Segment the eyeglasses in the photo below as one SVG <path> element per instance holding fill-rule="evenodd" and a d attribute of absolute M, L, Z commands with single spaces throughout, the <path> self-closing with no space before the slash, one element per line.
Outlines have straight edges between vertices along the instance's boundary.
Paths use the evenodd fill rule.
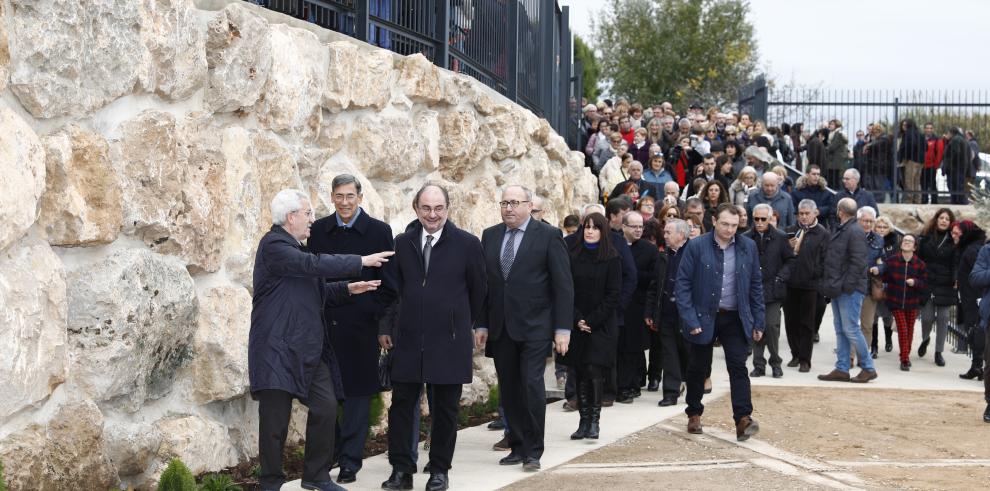
<path fill-rule="evenodd" d="M 644 226 L 640 225 L 624 225 L 624 226 L 634 230 L 640 230 L 644 228 Z"/>
<path fill-rule="evenodd" d="M 305 211 L 304 214 L 307 217 L 313 217 L 314 215 L 314 213 L 312 209 Z M 296 210 L 290 213 L 298 213 L 304 211 L 300 209 L 301 210 Z"/>
<path fill-rule="evenodd" d="M 446 207 L 445 205 L 440 205 L 430 208 L 432 207 L 424 205 L 417 208 L 423 215 L 428 215 L 432 212 L 436 214 L 441 214 L 445 211 Z"/>
<path fill-rule="evenodd" d="M 735 136 L 738 134 L 735 132 L 730 132 L 725 134 L 728 136 Z"/>
<path fill-rule="evenodd" d="M 501 201 L 498 203 L 501 209 L 514 209 L 519 207 L 523 203 L 528 203 L 531 201 L 525 200 L 523 201 L 513 200 L 511 201 Z"/>
<path fill-rule="evenodd" d="M 356 199 L 359 195 L 352 193 L 346 194 L 334 194 L 332 198 L 336 201 L 352 201 Z"/>
<path fill-rule="evenodd" d="M 753 220 L 756 222 L 763 222 L 768 221 L 768 217 L 753 217 Z"/>
<path fill-rule="evenodd" d="M 543 212 L 545 210 L 539 209 L 532 209 L 531 212 L 532 215 L 535 215 Z"/>

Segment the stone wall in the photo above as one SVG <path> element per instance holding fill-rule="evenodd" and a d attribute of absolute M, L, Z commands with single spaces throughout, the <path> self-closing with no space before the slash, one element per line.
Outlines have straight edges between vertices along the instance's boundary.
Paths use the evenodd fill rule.
<path fill-rule="evenodd" d="M 571 152 L 547 123 L 468 77 L 441 70 L 420 55 L 402 57 L 238 1 L 144 0 L 6 0 L 0 3 L 0 344 L 0 454 L 11 489 L 106 489 L 119 485 L 150 486 L 170 457 L 180 457 L 196 472 L 217 470 L 256 455 L 256 407 L 247 394 L 246 347 L 251 302 L 250 281 L 256 243 L 270 224 L 269 201 L 280 188 L 295 187 L 309 191 L 319 216 L 331 211 L 329 183 L 337 173 L 359 174 L 365 188 L 365 209 L 400 230 L 412 219 L 411 194 L 428 179 L 444 183 L 451 189 L 451 219 L 475 234 L 498 221 L 497 188 L 508 183 L 529 184 L 546 199 L 551 223 L 595 197 L 595 184 L 579 153 Z M 476 357 L 476 381 L 465 389 L 464 403 L 486 398 L 493 379 L 490 360 Z M 292 438 L 301 436 L 297 417 Z"/>

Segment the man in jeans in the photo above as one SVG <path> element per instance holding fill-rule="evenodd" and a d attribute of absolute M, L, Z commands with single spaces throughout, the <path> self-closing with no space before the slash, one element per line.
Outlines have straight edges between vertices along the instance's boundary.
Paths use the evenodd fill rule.
<path fill-rule="evenodd" d="M 980 323 L 983 329 L 990 329 L 990 243 L 982 247 L 979 252 L 974 266 L 969 278 L 971 286 L 983 292 L 979 305 Z M 984 376 L 985 392 L 984 396 L 987 404 L 983 417 L 984 423 L 990 423 L 990 376 Z M 987 341 L 985 349 L 985 360 L 990 360 L 990 342 Z"/>
<path fill-rule="evenodd" d="M 821 293 L 832 299 L 831 303 L 837 340 L 837 359 L 834 370 L 827 374 L 817 376 L 820 380 L 865 383 L 878 377 L 867 344 L 860 326 L 860 317 L 863 300 L 868 291 L 867 278 L 867 250 L 865 233 L 854 221 L 857 211 L 857 203 L 851 198 L 842 198 L 836 206 L 839 224 L 834 230 L 826 247 L 824 273 L 821 285 Z M 851 347 L 855 348 L 861 372 L 851 379 L 849 374 Z"/>

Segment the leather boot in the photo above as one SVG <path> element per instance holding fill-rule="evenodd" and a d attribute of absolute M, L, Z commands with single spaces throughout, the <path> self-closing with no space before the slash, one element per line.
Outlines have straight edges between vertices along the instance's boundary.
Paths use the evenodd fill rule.
<path fill-rule="evenodd" d="M 601 378 L 595 378 L 590 381 L 591 390 L 589 416 L 590 414 L 590 425 L 586 437 L 590 439 L 598 439 L 600 431 L 599 423 L 602 405 L 603 381 Z"/>
<path fill-rule="evenodd" d="M 578 428 L 570 437 L 573 440 L 585 439 L 588 435 L 591 418 L 590 387 L 589 381 L 582 377 L 578 383 L 577 394 L 579 402 L 579 408 L 580 420 Z"/>

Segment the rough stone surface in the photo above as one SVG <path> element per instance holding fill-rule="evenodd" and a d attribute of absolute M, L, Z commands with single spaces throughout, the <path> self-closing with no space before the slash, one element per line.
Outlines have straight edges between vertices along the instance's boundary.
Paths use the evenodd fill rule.
<path fill-rule="evenodd" d="M 0 92 L 6 89 L 9 77 L 9 71 L 10 55 L 8 47 L 8 43 L 6 22 L 0 22 Z M 6 19 L 5 8 L 5 4 L 0 4 L 0 19 Z"/>
<path fill-rule="evenodd" d="M 165 463 L 174 458 L 182 460 L 194 475 L 209 471 L 213 471 L 236 465 L 238 461 L 237 451 L 230 445 L 227 430 L 222 424 L 196 416 L 191 415 L 166 418 L 156 423 L 156 428 L 162 436 L 162 442 L 158 452 L 159 461 Z"/>
<path fill-rule="evenodd" d="M 143 423 L 135 423 L 115 422 L 104 427 L 104 436 L 109 450 L 108 455 L 121 476 L 134 476 L 145 472 L 159 448 L 162 440 L 162 434 L 154 425 Z"/>
<path fill-rule="evenodd" d="M 46 151 L 46 189 L 42 200 L 38 222 L 44 227 L 49 243 L 62 246 L 74 246 L 110 243 L 116 239 L 122 224 L 122 205 L 120 184 L 109 158 L 109 146 L 101 135 L 87 131 L 74 124 L 42 140 Z"/>
<path fill-rule="evenodd" d="M 12 414 L 44 400 L 66 377 L 67 356 L 66 351 L 66 283 L 61 261 L 43 240 L 29 236 L 0 253 L 0 337 L 3 341 L 5 352 L 0 361 L 0 423 Z"/>
<path fill-rule="evenodd" d="M 248 334 L 250 330 L 251 297 L 243 287 L 221 286 L 209 290 L 200 295 L 198 326 L 193 340 L 191 368 L 194 400 L 197 404 L 226 400 L 247 394 L 249 386 L 247 363 Z"/>
<path fill-rule="evenodd" d="M 321 101 L 325 90 L 329 56 L 328 52 L 312 32 L 279 24 L 271 27 L 269 48 L 272 52 L 271 70 L 267 82 L 257 105 L 258 120 L 276 132 L 294 134 L 308 140 L 318 134 L 322 120 Z"/>
<path fill-rule="evenodd" d="M 478 138 L 479 126 L 477 119 L 471 111 L 465 110 L 458 110 L 440 114 L 438 119 L 440 135 L 439 145 L 440 171 L 445 178 L 454 181 L 460 181 L 468 167 L 472 164 L 469 158 Z"/>
<path fill-rule="evenodd" d="M 12 0 L 9 14 L 9 44 L 11 63 L 10 87 L 25 108 L 35 117 L 48 118 L 65 115 L 80 116 L 99 108 L 132 91 L 139 79 L 147 70 L 146 49 L 141 41 L 142 3 L 129 0 L 95 0 L 84 2 L 73 0 L 53 0 L 41 2 L 30 0 Z"/>
<path fill-rule="evenodd" d="M 191 357 L 190 345 L 197 326 L 197 300 L 192 279 L 179 260 L 162 256 L 143 249 L 129 249 L 68 273 L 68 326 L 71 380 L 78 385 L 96 402 L 109 404 L 123 411 L 135 412 L 148 400 L 158 399 L 170 392 L 176 373 Z"/>
<path fill-rule="evenodd" d="M 472 383 L 464 386 L 461 394 L 460 405 L 467 406 L 484 402 L 488 400 L 490 393 L 490 388 L 497 384 L 497 376 L 494 365 L 493 359 L 485 357 L 482 351 L 474 354 L 472 362 L 474 373 Z"/>
<path fill-rule="evenodd" d="M 399 83 L 403 88 L 406 96 L 414 102 L 432 104 L 442 101 L 443 91 L 439 74 L 440 69 L 419 52 L 404 58 L 398 63 L 399 69 Z"/>
<path fill-rule="evenodd" d="M 906 233 L 921 234 L 926 225 L 939 209 L 946 208 L 951 209 L 957 220 L 972 220 L 982 226 L 990 225 L 987 221 L 987 217 L 979 216 L 976 209 L 972 206 L 950 205 L 923 205 L 901 204 L 879 204 L 880 213 L 891 219 L 895 227 Z"/>
<path fill-rule="evenodd" d="M 4 464 L 4 478 L 9 488 L 15 490 L 60 491 L 70 489 L 101 490 L 115 488 L 119 481 L 115 467 L 107 455 L 108 449 L 103 437 L 104 418 L 98 407 L 92 401 L 81 401 L 67 404 L 58 408 L 46 425 L 33 424 L 0 442 L 0 459 Z"/>
<path fill-rule="evenodd" d="M 45 154 L 43 146 L 34 131 L 18 116 L 10 109 L 3 107 L 0 111 L 0 233 L 0 251 L 21 237 L 24 233 L 37 219 L 38 202 L 45 188 Z"/>
<path fill-rule="evenodd" d="M 527 152 L 527 143 L 519 124 L 522 117 L 523 111 L 511 107 L 507 105 L 500 105 L 495 107 L 491 117 L 489 117 L 485 123 L 496 137 L 496 147 L 492 155 L 494 160 L 498 161 L 510 158 L 520 157 Z"/>
<path fill-rule="evenodd" d="M 396 76 L 393 69 L 393 56 L 389 51 L 377 50 L 369 52 L 360 52 L 357 46 L 350 42 L 338 41 L 329 44 L 328 69 L 326 76 L 326 84 L 322 99 L 322 105 L 332 112 L 338 112 L 349 107 L 383 109 L 388 103 L 391 97 L 391 87 Z"/>
<path fill-rule="evenodd" d="M 404 181 L 422 170 L 428 171 L 437 167 L 438 162 L 434 162 L 428 145 L 419 130 L 423 126 L 415 124 L 410 118 L 360 118 L 354 126 L 347 144 L 348 151 L 367 177 L 392 182 Z"/>
<path fill-rule="evenodd" d="M 145 89 L 154 92 L 167 99 L 178 100 L 188 97 L 203 86 L 207 72 L 205 45 L 205 31 L 200 27 L 190 0 L 142 0 L 144 5 L 141 37 L 149 56 L 148 68 L 142 79 Z"/>
<path fill-rule="evenodd" d="M 257 101 L 267 81 L 271 67 L 273 54 L 269 47 L 269 39 L 270 29 L 267 21 L 238 3 L 232 3 L 214 17 L 208 25 L 206 45 L 206 56 L 208 68 L 208 81 L 205 100 L 208 107 L 215 111 L 222 112 L 233 111 L 253 106 Z"/>

